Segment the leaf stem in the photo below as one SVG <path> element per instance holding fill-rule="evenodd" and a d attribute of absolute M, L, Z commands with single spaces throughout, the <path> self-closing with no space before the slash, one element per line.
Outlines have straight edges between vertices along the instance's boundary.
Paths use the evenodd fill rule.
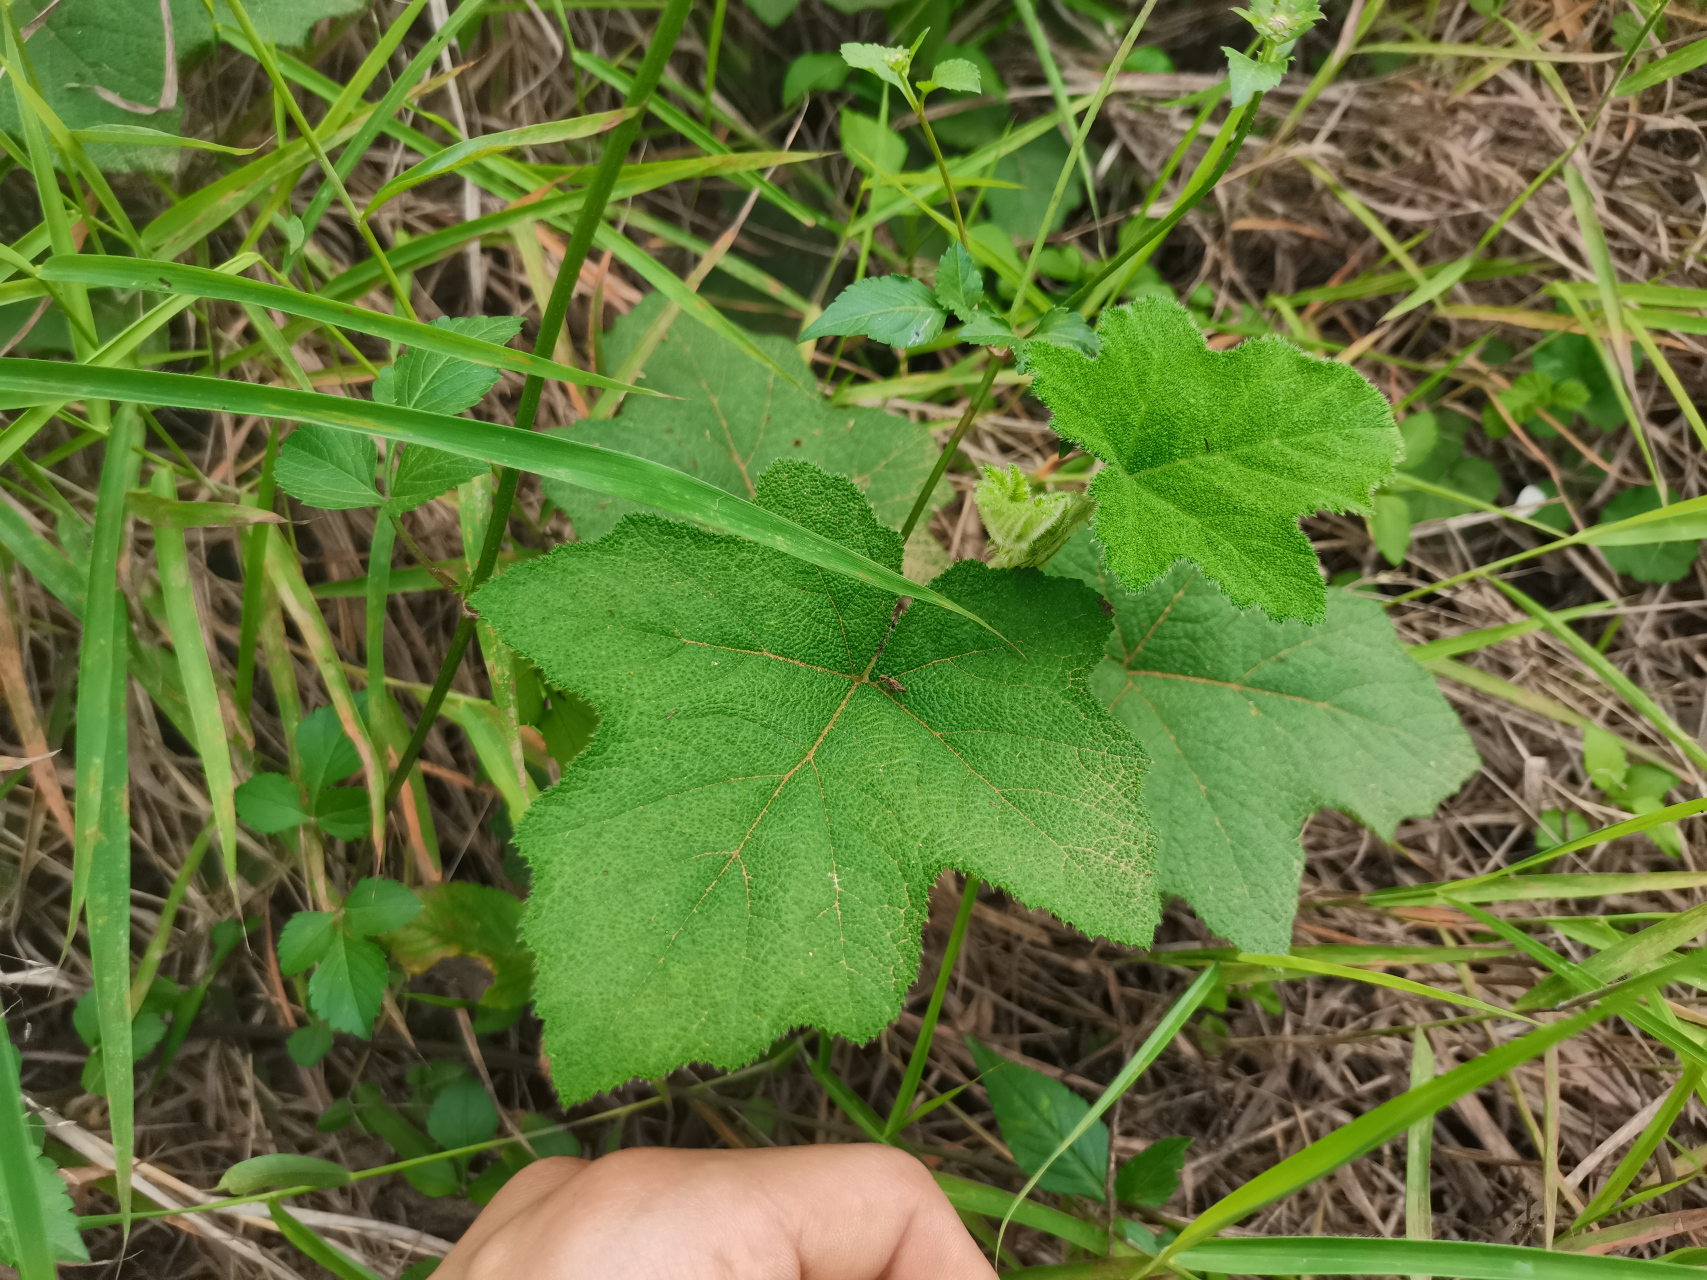
<path fill-rule="evenodd" d="M 991 352 L 983 379 L 968 401 L 965 411 L 935 464 L 900 531 L 903 541 L 911 535 L 949 463 L 969 430 L 993 384 L 1001 363 Z"/>
<path fill-rule="evenodd" d="M 936 981 L 894 1103 L 884 1129 L 885 1136 L 892 1139 L 904 1126 L 923 1076 L 947 987 L 966 933 L 981 881 L 978 877 L 968 875 L 940 966 Z"/>
<path fill-rule="evenodd" d="M 913 108 L 928 146 L 935 160 L 954 218 L 961 242 L 970 251 L 970 241 L 956 193 L 954 183 L 944 156 L 925 116 L 922 99 L 914 99 L 912 94 L 908 92 L 909 103 Z"/>
<path fill-rule="evenodd" d="M 686 19 L 692 0 L 669 0 L 623 104 L 632 112 L 608 137 L 598 168 L 586 191 L 580 212 L 543 314 L 535 345 L 536 356 L 551 357 L 584 263 L 625 160 L 643 122 L 644 109 L 663 74 Z M 433 724 L 474 633 L 474 616 L 464 613 L 442 661 L 432 690 L 393 772 L 385 799 L 385 809 L 394 804 Z M 519 481 L 519 471 L 508 467 L 501 469 L 477 563 L 469 577 L 466 593 L 470 595 L 490 577 L 498 556 Z M 524 383 L 514 425 L 524 431 L 532 430 L 543 388 L 543 379 L 530 374 Z"/>

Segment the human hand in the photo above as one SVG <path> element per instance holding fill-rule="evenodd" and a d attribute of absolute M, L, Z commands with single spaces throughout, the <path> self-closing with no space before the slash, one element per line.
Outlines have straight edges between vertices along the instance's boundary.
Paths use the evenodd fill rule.
<path fill-rule="evenodd" d="M 634 1147 L 593 1161 L 563 1157 L 539 1160 L 516 1174 L 481 1214 L 435 1274 L 437 1280 L 993 1280 L 994 1273 L 924 1166 L 895 1148 L 862 1143 L 723 1152 Z"/>

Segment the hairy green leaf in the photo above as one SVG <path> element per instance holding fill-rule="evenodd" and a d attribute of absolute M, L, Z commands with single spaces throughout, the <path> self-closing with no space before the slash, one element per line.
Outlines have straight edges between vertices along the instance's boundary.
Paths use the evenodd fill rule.
<path fill-rule="evenodd" d="M 342 904 L 348 929 L 359 938 L 389 932 L 406 926 L 422 909 L 422 904 L 412 890 L 397 881 L 368 876 L 359 881 Z"/>
<path fill-rule="evenodd" d="M 1241 108 L 1256 94 L 1264 93 L 1278 86 L 1284 77 L 1287 67 L 1287 60 L 1276 62 L 1261 62 L 1229 47 L 1223 46 L 1223 53 L 1227 56 L 1229 71 L 1229 99 L 1232 106 Z"/>
<path fill-rule="evenodd" d="M 1040 343 L 1064 348 L 1094 358 L 1099 352 L 1099 341 L 1097 335 L 1081 315 L 1064 307 L 1054 307 L 1043 316 L 1037 325 L 1027 336 L 1023 350 L 1026 355 L 1025 364 L 1029 367 L 1030 360 L 1029 353 L 1035 344 Z"/>
<path fill-rule="evenodd" d="M 748 1060 L 801 1023 L 863 1040 L 890 1021 L 916 973 L 927 889 L 946 865 L 980 876 L 1086 930 L 1129 942 L 1149 937 L 1157 917 L 1147 824 L 1136 795 L 1145 759 L 1129 735 L 1087 695 L 1082 680 L 1104 645 L 1108 625 L 1095 595 L 1074 583 L 962 561 L 935 585 L 1003 630 L 1012 646 L 946 611 L 908 608 L 893 625 L 896 596 L 804 566 L 758 545 L 647 516 L 630 516 L 598 542 L 569 544 L 506 572 L 474 597 L 481 616 L 558 687 L 582 695 L 603 717 L 595 738 L 519 823 L 516 839 L 534 874 L 525 934 L 539 965 L 536 992 L 559 1094 L 570 1100 L 693 1060 L 730 1067 Z M 900 564 L 900 536 L 880 525 L 855 486 L 803 463 L 779 461 L 759 480 L 755 501 L 886 564 Z"/>
<path fill-rule="evenodd" d="M 849 67 L 870 71 L 894 87 L 905 90 L 907 86 L 903 78 L 910 68 L 911 56 L 909 50 L 899 47 L 883 46 L 867 43 L 845 42 L 840 47 L 841 56 Z"/>
<path fill-rule="evenodd" d="M 1036 394 L 1054 411 L 1054 430 L 1108 462 L 1089 490 L 1099 504 L 1095 527 L 1114 570 L 1128 587 L 1141 590 L 1183 557 L 1196 562 L 1238 606 L 1259 605 L 1272 617 L 1320 621 L 1325 615 L 1325 590 L 1314 553 L 1297 517 L 1320 510 L 1369 512 L 1373 489 L 1389 479 L 1403 443 L 1385 398 L 1349 366 L 1313 359 L 1276 337 L 1255 338 L 1228 352 L 1212 352 L 1187 310 L 1168 299 L 1144 298 L 1105 313 L 1098 331 L 1102 347 L 1098 358 L 1040 343 L 1028 347 Z"/>
<path fill-rule="evenodd" d="M 388 977 L 388 968 L 383 951 L 372 942 L 352 937 L 340 929 L 334 929 L 325 952 L 316 967 L 309 984 L 309 996 L 314 1012 L 336 1031 L 367 1037 L 379 1012 Z"/>
<path fill-rule="evenodd" d="M 264 834 L 274 834 L 296 827 L 311 816 L 302 810 L 299 791 L 289 777 L 276 773 L 266 772 L 256 774 L 237 787 L 234 794 L 237 815 L 243 823 Z"/>
<path fill-rule="evenodd" d="M 899 525 L 935 461 L 936 451 L 927 433 L 903 418 L 876 409 L 836 407 L 799 390 L 719 336 L 700 326 L 676 325 L 647 362 L 648 386 L 680 399 L 628 400 L 615 419 L 588 419 L 555 433 L 576 441 L 652 459 L 751 500 L 757 477 L 778 458 L 800 459 L 851 478 L 863 489 L 883 524 Z M 549 479 L 545 491 L 570 518 L 581 541 L 606 533 L 623 514 L 647 509 L 639 504 Z M 654 293 L 614 326 L 606 350 L 619 363 L 650 326 L 665 301 Z M 755 336 L 756 342 L 807 380 L 807 369 L 789 342 L 777 337 Z"/>
<path fill-rule="evenodd" d="M 938 61 L 931 72 L 930 81 L 937 88 L 960 92 L 979 93 L 982 87 L 978 68 L 968 60 L 957 58 Z"/>
<path fill-rule="evenodd" d="M 930 341 L 940 334 L 946 318 L 930 288 L 920 281 L 895 274 L 861 280 L 845 288 L 801 335 L 803 340 L 833 335 L 863 335 L 891 346 L 908 348 Z"/>
<path fill-rule="evenodd" d="M 975 500 L 994 551 L 988 562 L 995 568 L 1041 567 L 1054 557 L 1089 519 L 1094 508 L 1090 499 L 1082 493 L 1068 492 L 1032 494 L 1030 485 L 1017 463 L 1004 472 L 985 465 L 984 478 L 975 489 Z"/>
<path fill-rule="evenodd" d="M 320 961 L 327 953 L 337 932 L 336 917 L 330 912 L 300 911 L 292 915 L 280 932 L 277 948 L 281 972 L 288 976 L 301 972 Z"/>
<path fill-rule="evenodd" d="M 308 505 L 322 510 L 344 510 L 378 506 L 384 500 L 373 482 L 379 455 L 371 437 L 310 424 L 300 426 L 285 439 L 275 463 L 275 482 L 289 494 Z"/>
<path fill-rule="evenodd" d="M 1090 536 L 1082 534 L 1050 565 L 1050 573 L 1071 574 L 1100 590 L 1113 605 L 1115 626 L 1106 658 L 1091 678 L 1092 691 L 1154 756 L 1144 793 L 1155 827 L 1162 892 L 1184 897 L 1212 929 L 1251 953 L 1287 953 L 1304 855 L 1298 839 L 1304 820 L 1324 805 L 1348 812 L 1388 840 L 1401 818 L 1428 813 L 1475 771 L 1480 763 L 1470 741 L 1430 675 L 1405 653 L 1380 606 L 1340 590 L 1329 593 L 1325 621 L 1314 628 L 1235 609 L 1202 575 L 1182 566 L 1138 593 L 1127 592 L 1097 558 Z"/>
<path fill-rule="evenodd" d="M 964 246 L 955 240 L 943 254 L 939 263 L 933 294 L 939 306 L 952 312 L 964 323 L 970 323 L 985 294 L 982 272 Z"/>
<path fill-rule="evenodd" d="M 532 989 L 534 962 L 519 938 L 523 904 L 509 893 L 487 886 L 465 882 L 449 882 L 421 887 L 422 912 L 383 940 L 392 956 L 411 975 L 425 972 L 441 960 L 453 956 L 470 956 L 482 962 L 493 974 L 492 985 L 482 994 L 481 1004 L 493 1008 L 513 1008 L 526 1002 Z"/>
<path fill-rule="evenodd" d="M 1172 1137 L 1159 1140 L 1125 1162 L 1116 1175 L 1115 1190 L 1117 1198 L 1123 1202 L 1144 1207 L 1158 1207 L 1165 1204 L 1177 1188 L 1191 1138 Z"/>
<path fill-rule="evenodd" d="M 26 47 L 46 102 L 66 125 L 73 130 L 145 124 L 175 133 L 181 127 L 183 104 L 177 93 L 163 107 L 168 51 L 159 0 L 63 0 Z M 361 9 L 364 0 L 248 0 L 245 7 L 261 34 L 282 47 L 295 47 L 304 42 L 317 21 Z M 171 0 L 176 63 L 186 65 L 201 58 L 215 42 L 209 7 L 200 0 Z M 178 157 L 140 140 L 126 144 L 91 145 L 87 149 L 92 161 L 108 171 L 147 169 L 175 171 Z M 18 125 L 17 107 L 9 91 L 0 95 L 0 127 L 15 135 Z M 14 20 L 24 26 L 47 5 L 47 0 L 21 0 L 13 9 Z M 231 22 L 230 13 L 220 6 L 220 21 Z"/>
<path fill-rule="evenodd" d="M 1021 1064 L 1009 1061 L 969 1034 L 964 1039 L 980 1072 L 1003 1138 L 1012 1151 L 1016 1162 L 1029 1175 L 1037 1172 L 1090 1110 L 1089 1102 L 1059 1081 Z M 1109 1138 L 1107 1126 L 1099 1120 L 1090 1126 L 1046 1171 L 1037 1184 L 1043 1190 L 1103 1200 Z"/>
<path fill-rule="evenodd" d="M 46 1228 L 48 1249 L 54 1262 L 89 1263 L 89 1257 L 77 1226 L 76 1213 L 65 1182 L 59 1175 L 54 1161 L 48 1156 L 30 1152 L 22 1162 L 33 1175 L 41 1215 Z M 15 1267 L 19 1260 L 10 1207 L 5 1197 L 0 1197 L 0 1263 Z"/>

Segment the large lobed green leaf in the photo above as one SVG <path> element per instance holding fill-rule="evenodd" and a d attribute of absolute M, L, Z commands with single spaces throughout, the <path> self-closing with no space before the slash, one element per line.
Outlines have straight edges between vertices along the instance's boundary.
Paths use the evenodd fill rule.
<path fill-rule="evenodd" d="M 1303 822 L 1321 806 L 1344 810 L 1388 840 L 1400 819 L 1429 813 L 1479 768 L 1478 755 L 1433 678 L 1405 652 L 1379 604 L 1339 590 L 1327 592 L 1325 621 L 1314 627 L 1238 610 L 1198 571 L 1181 565 L 1137 593 L 1126 591 L 1098 557 L 1089 533 L 1081 533 L 1050 565 L 1049 572 L 1077 577 L 1103 593 L 1112 604 L 1115 622 L 1106 657 L 1091 677 L 1091 689 L 1153 757 L 1143 792 L 1156 832 L 1161 891 L 1185 898 L 1211 928 L 1249 953 L 1287 953 L 1304 855 L 1298 839 Z"/>
<path fill-rule="evenodd" d="M 1260 605 L 1271 617 L 1320 622 L 1325 615 L 1325 592 L 1315 555 L 1297 517 L 1320 510 L 1369 512 L 1373 490 L 1390 478 L 1403 444 L 1384 396 L 1348 366 L 1312 358 L 1278 338 L 1255 338 L 1228 352 L 1212 352 L 1188 312 L 1170 299 L 1146 298 L 1105 313 L 1098 330 L 1102 352 L 1094 359 L 1066 347 L 1032 343 L 1026 355 L 1036 375 L 1032 390 L 1053 410 L 1055 431 L 1107 462 L 1089 489 L 1099 506 L 1094 525 L 1114 570 L 1128 587 L 1141 590 L 1182 558 L 1196 562 L 1238 606 Z"/>
<path fill-rule="evenodd" d="M 946 866 L 985 878 L 1088 932 L 1135 944 L 1149 938 L 1157 918 L 1148 824 L 1137 799 L 1144 754 L 1084 688 L 1109 629 L 1096 596 L 1077 583 L 963 561 L 937 580 L 937 590 L 985 616 L 1015 643 L 1010 647 L 957 615 L 912 607 L 893 624 L 896 596 L 747 542 L 636 514 L 597 542 L 570 544 L 509 571 L 475 595 L 474 605 L 505 641 L 538 665 L 551 685 L 583 695 L 603 717 L 593 741 L 518 825 L 516 839 L 534 874 L 524 934 L 538 961 L 536 992 L 558 1091 L 568 1101 L 694 1060 L 735 1067 L 802 1023 L 865 1039 L 889 1023 L 915 976 L 929 887 Z M 756 502 L 888 566 L 901 563 L 900 536 L 880 525 L 854 485 L 802 462 L 779 461 L 758 480 Z"/>
<path fill-rule="evenodd" d="M 935 461 L 936 451 L 927 432 L 902 418 L 876 409 L 835 407 L 785 381 L 724 338 L 699 325 L 675 325 L 647 362 L 645 386 L 678 399 L 629 399 L 615 419 L 587 419 L 552 434 L 652 459 L 751 500 L 759 474 L 778 459 L 796 458 L 853 479 L 866 494 L 883 524 L 899 525 Z M 545 491 L 570 518 L 580 540 L 591 540 L 609 531 L 623 514 L 644 509 L 640 504 L 548 479 Z M 613 327 L 606 350 L 610 367 L 617 368 L 663 309 L 665 298 L 652 293 Z M 811 386 L 810 373 L 791 344 L 781 338 L 755 335 L 753 340 L 784 367 L 797 370 L 801 382 Z"/>
<path fill-rule="evenodd" d="M 106 100 L 96 91 L 99 87 L 137 106 L 158 107 L 165 81 L 167 48 L 159 0 L 63 0 L 25 47 L 47 104 L 70 129 L 116 125 L 141 126 L 178 133 L 183 117 L 182 98 L 168 108 L 141 115 Z M 366 0 L 247 0 L 245 7 L 260 33 L 283 48 L 303 44 L 316 21 L 360 10 Z M 210 50 L 215 37 L 206 0 L 170 0 L 177 63 L 186 66 Z M 91 159 L 108 170 L 148 169 L 174 171 L 179 154 L 163 148 L 98 144 L 87 147 Z M 15 134 L 19 124 L 14 97 L 0 93 L 0 128 Z M 12 13 L 22 27 L 46 6 L 47 0 L 21 0 Z M 232 22 L 230 11 L 219 5 L 220 21 Z"/>

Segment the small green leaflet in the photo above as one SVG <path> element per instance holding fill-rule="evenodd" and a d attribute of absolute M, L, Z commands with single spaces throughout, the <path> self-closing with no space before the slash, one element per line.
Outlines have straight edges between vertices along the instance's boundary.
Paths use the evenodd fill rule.
<path fill-rule="evenodd" d="M 831 335 L 853 336 L 863 335 L 891 346 L 909 348 L 931 341 L 941 333 L 946 318 L 929 287 L 917 280 L 895 274 L 859 280 L 845 288 L 801 335 L 803 341 Z"/>
<path fill-rule="evenodd" d="M 1075 492 L 1042 493 L 1033 495 L 1025 475 L 1016 463 L 1006 473 L 985 465 L 984 478 L 975 489 L 975 501 L 994 550 L 988 561 L 995 568 L 1039 567 L 1049 562 L 1090 518 L 1094 508 L 1089 496 Z"/>
<path fill-rule="evenodd" d="M 1134 943 L 1149 938 L 1160 911 L 1151 880 L 1149 828 L 1137 796 L 1144 755 L 1083 688 L 1109 633 L 1097 594 L 1076 583 L 962 561 L 936 580 L 936 589 L 998 627 L 1012 647 L 948 610 L 908 608 L 890 629 L 897 597 L 745 541 L 650 516 L 629 516 L 600 541 L 569 544 L 511 569 L 477 594 L 473 604 L 506 642 L 540 667 L 549 685 L 582 695 L 602 716 L 596 737 L 519 823 L 515 838 L 534 875 L 524 933 L 538 964 L 536 992 L 559 1094 L 568 1101 L 693 1060 L 735 1067 L 803 1023 L 862 1040 L 886 1026 L 915 977 L 928 888 L 947 865 L 984 878 L 1088 932 Z M 850 482 L 799 462 L 780 461 L 758 481 L 756 502 L 886 564 L 900 564 L 901 545 Z"/>
<path fill-rule="evenodd" d="M 237 815 L 244 824 L 264 834 L 274 834 L 291 829 L 308 820 L 311 815 L 303 810 L 300 795 L 294 783 L 284 774 L 267 772 L 256 774 L 235 789 Z"/>
<path fill-rule="evenodd" d="M 676 398 L 628 399 L 615 419 L 587 419 L 556 432 L 578 442 L 618 450 L 659 462 L 751 500 L 757 477 L 776 460 L 792 457 L 856 479 L 883 524 L 899 525 L 937 457 L 932 441 L 914 423 L 877 409 L 837 407 L 804 392 L 705 327 L 676 324 L 647 362 L 647 386 Z M 646 509 L 632 502 L 547 478 L 545 492 L 569 517 L 584 542 L 605 534 L 623 514 Z M 664 307 L 664 297 L 652 293 L 613 327 L 605 350 L 619 364 Z M 757 336 L 753 339 L 785 367 L 798 369 L 802 381 L 810 385 L 809 371 L 791 344 L 779 337 Z"/>
<path fill-rule="evenodd" d="M 1429 813 L 1480 767 L 1476 751 L 1431 676 L 1403 650 L 1379 604 L 1338 590 L 1329 593 L 1323 623 L 1272 622 L 1257 611 L 1241 612 L 1190 566 L 1181 566 L 1138 593 L 1127 592 L 1097 559 L 1091 537 L 1083 533 L 1049 564 L 1049 573 L 1071 575 L 1099 589 L 1112 604 L 1115 624 L 1107 656 L 1091 678 L 1092 691 L 1155 757 L 1143 790 L 1155 826 L 1162 891 L 1185 898 L 1210 928 L 1249 953 L 1287 953 L 1304 856 L 1298 840 L 1303 821 L 1322 806 L 1342 809 L 1388 840 L 1404 817 Z"/>
<path fill-rule="evenodd" d="M 434 1101 L 427 1120 L 428 1133 L 446 1150 L 486 1141 L 494 1136 L 499 1122 L 499 1114 L 479 1081 L 463 1076 L 442 1089 Z"/>
<path fill-rule="evenodd" d="M 278 484 L 305 504 L 322 509 L 352 509 L 384 505 L 391 515 L 414 509 L 488 469 L 480 460 L 462 457 L 418 444 L 404 446 L 384 496 L 375 482 L 378 454 L 372 438 L 310 424 L 301 426 L 286 439 L 276 463 Z M 438 353 L 410 348 L 381 371 L 373 387 L 374 402 L 448 415 L 460 414 L 478 403 L 497 384 L 501 371 Z M 518 317 L 465 317 L 436 319 L 432 326 L 491 343 L 505 344 L 519 332 L 522 322 Z"/>
<path fill-rule="evenodd" d="M 334 1041 L 331 1029 L 322 1025 L 310 1025 L 295 1029 L 286 1040 L 287 1055 L 300 1066 L 311 1067 L 319 1063 L 332 1048 Z"/>
<path fill-rule="evenodd" d="M 309 996 L 314 1012 L 335 1030 L 367 1038 L 380 1010 L 389 972 L 383 951 L 375 944 L 336 930 L 309 981 Z"/>
<path fill-rule="evenodd" d="M 849 68 L 838 53 L 805 53 L 791 63 L 784 77 L 782 99 L 784 107 L 792 107 L 799 99 L 812 92 L 823 91 L 828 92 L 841 88 L 846 80 Z"/>
<path fill-rule="evenodd" d="M 286 831 L 312 818 L 325 833 L 341 839 L 358 840 L 369 832 L 367 793 L 363 787 L 341 787 L 332 785 L 360 769 L 360 757 L 331 707 L 322 707 L 304 718 L 298 727 L 296 743 L 310 800 L 308 811 L 303 811 L 301 794 L 293 781 L 284 775 L 270 772 L 257 773 L 235 789 L 237 817 L 253 829 L 270 835 Z"/>
<path fill-rule="evenodd" d="M 955 241 L 943 255 L 939 263 L 934 289 L 935 298 L 941 307 L 951 312 L 964 323 L 970 323 L 985 296 L 984 283 L 982 273 L 969 252 Z"/>
<path fill-rule="evenodd" d="M 1311 545 L 1298 525 L 1298 517 L 1319 510 L 1369 512 L 1373 490 L 1390 479 L 1403 444 L 1385 397 L 1347 365 L 1314 359 L 1276 337 L 1255 338 L 1227 352 L 1213 352 L 1186 310 L 1171 299 L 1151 297 L 1105 312 L 1098 333 L 1103 349 L 1094 360 L 1077 351 L 1037 342 L 1027 349 L 1036 393 L 1053 412 L 1055 432 L 1108 462 L 1089 488 L 1099 506 L 1094 525 L 1114 570 L 1129 588 L 1142 589 L 1183 558 L 1196 562 L 1238 606 L 1260 605 L 1271 617 L 1319 621 L 1325 616 L 1325 589 Z"/>
<path fill-rule="evenodd" d="M 1023 369 L 1029 368 L 1030 354 L 1036 344 L 1041 343 L 1064 348 L 1092 358 L 1098 355 L 1100 347 L 1097 335 L 1079 313 L 1058 306 L 1050 309 L 1027 336 L 1021 352 Z"/>
<path fill-rule="evenodd" d="M 308 989 L 311 1009 L 333 1030 L 368 1037 L 391 974 L 383 950 L 366 938 L 406 926 L 421 910 L 421 904 L 407 887 L 392 881 L 366 877 L 355 885 L 338 912 L 296 912 L 286 923 L 279 936 L 277 947 L 280 971 L 291 976 L 315 965 Z"/>
<path fill-rule="evenodd" d="M 1284 77 L 1289 60 L 1274 62 L 1260 62 L 1232 48 L 1223 46 L 1223 53 L 1227 56 L 1229 68 L 1229 92 L 1231 106 L 1242 107 L 1254 96 L 1271 90 L 1278 86 Z"/>
<path fill-rule="evenodd" d="M 866 43 L 846 42 L 840 48 L 841 57 L 849 67 L 870 71 L 884 81 L 904 91 L 908 89 L 903 78 L 911 67 L 911 54 L 907 49 Z"/>
<path fill-rule="evenodd" d="M 1116 1176 L 1115 1191 L 1118 1200 L 1141 1207 L 1158 1207 L 1165 1204 L 1177 1188 L 1191 1138 L 1172 1137 L 1159 1140 L 1125 1162 Z"/>
<path fill-rule="evenodd" d="M 869 175 L 879 172 L 893 174 L 902 172 L 907 159 L 906 139 L 873 118 L 845 106 L 840 113 L 840 135 L 844 152 L 852 163 L 863 172 Z"/>
<path fill-rule="evenodd" d="M 980 1073 L 980 1081 L 988 1094 L 1002 1136 L 1023 1172 L 1034 1175 L 1091 1109 L 1082 1097 L 1057 1080 L 993 1052 L 970 1033 L 964 1039 Z M 1037 1185 L 1042 1190 L 1103 1200 L 1110 1137 L 1106 1125 L 1098 1119 L 1050 1166 Z"/>
<path fill-rule="evenodd" d="M 1689 576 L 1701 545 L 1698 538 L 1641 545 L 1604 545 L 1602 550 L 1612 568 L 1641 582 L 1656 583 L 1675 582 Z M 1604 507 L 1596 524 L 1612 524 L 1661 508 L 1657 490 L 1651 485 L 1623 490 Z"/>
<path fill-rule="evenodd" d="M 65 1182 L 59 1175 L 54 1161 L 44 1154 L 32 1154 L 28 1159 L 34 1175 L 52 1258 L 57 1262 L 88 1263 L 90 1259 L 77 1226 L 76 1213 Z M 8 1204 L 4 1196 L 0 1196 L 0 1264 L 15 1266 L 19 1260 Z"/>
<path fill-rule="evenodd" d="M 980 93 L 982 85 L 978 68 L 966 59 L 952 58 L 938 62 L 933 69 L 929 80 L 920 84 L 921 89 L 935 88 L 959 92 Z"/>

